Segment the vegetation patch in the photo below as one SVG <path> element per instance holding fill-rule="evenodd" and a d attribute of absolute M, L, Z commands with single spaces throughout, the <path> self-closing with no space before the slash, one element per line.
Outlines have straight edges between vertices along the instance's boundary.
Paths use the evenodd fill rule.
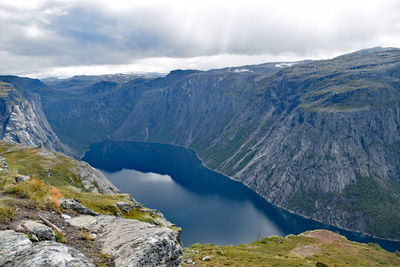
<path fill-rule="evenodd" d="M 394 253 L 390 253 L 378 247 L 372 247 L 366 244 L 361 244 L 349 241 L 347 239 L 336 234 L 325 230 L 317 230 L 296 236 L 292 235 L 285 237 L 272 236 L 249 244 L 245 244 L 234 246 L 218 246 L 211 244 L 196 244 L 184 249 L 183 266 L 191 266 L 188 264 L 192 261 L 199 266 L 320 266 L 398 266 L 400 263 L 400 258 Z M 324 238 L 312 237 L 313 232 L 321 232 Z M 330 236 L 334 237 L 332 240 Z"/>

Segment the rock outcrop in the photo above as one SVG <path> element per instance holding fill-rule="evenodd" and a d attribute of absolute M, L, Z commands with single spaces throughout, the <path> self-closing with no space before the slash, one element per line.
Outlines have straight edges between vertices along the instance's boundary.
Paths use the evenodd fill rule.
<path fill-rule="evenodd" d="M 86 229 L 91 233 L 96 235 L 96 241 L 100 246 L 103 253 L 113 255 L 116 266 L 178 266 L 181 261 L 181 257 L 183 249 L 179 239 L 179 233 L 175 232 L 167 227 L 162 227 L 134 220 L 111 216 L 102 216 L 95 217 L 83 216 L 82 218 L 78 217 L 68 220 L 72 225 Z"/>
<path fill-rule="evenodd" d="M 75 171 L 78 177 L 82 182 L 85 189 L 91 191 L 95 193 L 102 193 L 107 194 L 118 193 L 119 191 L 100 171 L 92 167 L 85 162 L 75 160 L 74 164 L 76 167 Z"/>

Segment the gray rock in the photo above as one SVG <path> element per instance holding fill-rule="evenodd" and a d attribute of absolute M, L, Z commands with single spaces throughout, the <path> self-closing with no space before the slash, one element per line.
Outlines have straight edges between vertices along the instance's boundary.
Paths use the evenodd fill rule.
<path fill-rule="evenodd" d="M 1 141 L 9 143 L 15 143 L 25 144 L 34 147 L 44 147 L 48 149 L 67 152 L 69 151 L 59 140 L 49 124 L 43 111 L 40 96 L 35 94 L 27 93 L 32 91 L 35 86 L 40 87 L 44 85 L 36 80 L 26 83 L 26 79 L 17 77 L 13 77 L 8 79 L 1 84 L 2 87 L 6 86 L 9 90 L 6 97 L 3 98 L 1 106 L 2 106 L 2 114 L 0 115 Z M 29 84 L 29 88 L 24 88 L 25 84 Z"/>
<path fill-rule="evenodd" d="M 49 266 L 70 267 L 81 266 L 94 267 L 95 265 L 88 260 L 85 255 L 76 249 L 63 244 L 52 241 L 44 241 L 33 244 L 29 249 L 22 250 L 17 253 L 12 257 L 10 257 L 5 261 L 3 266 L 36 266 L 45 267 Z"/>
<path fill-rule="evenodd" d="M 31 220 L 26 220 L 28 221 L 24 221 L 21 223 L 21 227 L 26 231 L 34 235 L 40 240 L 55 240 L 55 234 L 53 230 L 49 227 L 41 223 Z"/>
<path fill-rule="evenodd" d="M 3 231 L 0 231 L 0 266 L 41 266 L 60 266 L 64 267 L 83 266 L 94 266 L 82 253 L 75 249 L 66 245 L 52 241 L 44 241 L 36 243 L 32 243 L 25 234 L 20 233 L 10 230 Z"/>
<path fill-rule="evenodd" d="M 22 174 L 17 174 L 15 177 L 15 182 L 20 183 L 20 182 L 24 182 L 30 180 L 31 178 L 30 176 L 20 175 Z"/>
<path fill-rule="evenodd" d="M 206 256 L 202 258 L 202 261 L 211 261 L 211 256 Z"/>
<path fill-rule="evenodd" d="M 72 218 L 72 217 L 66 214 L 61 214 L 61 216 L 64 220 L 68 220 Z"/>
<path fill-rule="evenodd" d="M 75 217 L 67 220 L 67 222 L 71 224 L 73 226 L 80 228 L 86 228 L 87 230 L 87 226 L 92 222 L 96 220 L 96 218 L 95 216 L 87 215 L 80 215 L 82 216 Z"/>
<path fill-rule="evenodd" d="M 106 194 L 119 193 L 121 192 L 98 170 L 94 168 L 85 162 L 74 160 L 74 164 L 77 168 L 76 167 L 75 173 L 82 183 L 85 189 L 94 193 L 102 193 Z"/>
<path fill-rule="evenodd" d="M 116 205 L 118 208 L 127 213 L 129 213 L 132 209 L 132 207 L 129 202 L 123 201 L 119 202 L 117 202 Z"/>
<path fill-rule="evenodd" d="M 0 266 L 4 266 L 3 265 L 7 260 L 20 251 L 27 249 L 29 249 L 32 244 L 32 243 L 25 234 L 21 233 L 18 233 L 12 230 L 6 230 L 4 231 L 0 231 Z"/>
<path fill-rule="evenodd" d="M 0 156 L 0 168 L 6 171 L 8 171 L 8 167 L 7 160 L 3 157 Z"/>
<path fill-rule="evenodd" d="M 62 208 L 65 209 L 72 209 L 82 214 L 98 216 L 99 214 L 84 206 L 79 202 L 77 200 L 71 199 L 63 199 L 63 198 L 59 200 Z"/>
<path fill-rule="evenodd" d="M 195 263 L 192 259 L 188 259 L 184 262 L 189 265 L 194 265 Z"/>
<path fill-rule="evenodd" d="M 179 239 L 179 234 L 166 227 L 161 227 L 141 222 L 136 220 L 100 215 L 94 221 L 87 226 L 90 230 L 90 232 L 96 234 L 96 241 L 100 246 L 103 253 L 109 254 L 114 257 L 116 266 L 177 266 L 181 263 L 183 250 L 182 246 Z"/>

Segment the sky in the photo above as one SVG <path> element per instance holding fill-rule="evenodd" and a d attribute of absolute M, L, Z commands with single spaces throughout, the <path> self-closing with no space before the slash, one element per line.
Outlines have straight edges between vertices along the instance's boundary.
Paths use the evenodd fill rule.
<path fill-rule="evenodd" d="M 0 75 L 8 74 L 40 78 L 49 77 L 66 77 L 85 74 L 89 75 L 138 72 L 159 72 L 166 73 L 174 69 L 209 69 L 277 61 L 293 61 L 305 59 L 323 59 L 358 50 L 377 46 L 390 47 L 400 47 L 400 1 L 396 0 L 334 0 L 304 0 L 300 1 L 280 0 L 267 1 L 249 0 L 88 0 L 0 0 Z"/>

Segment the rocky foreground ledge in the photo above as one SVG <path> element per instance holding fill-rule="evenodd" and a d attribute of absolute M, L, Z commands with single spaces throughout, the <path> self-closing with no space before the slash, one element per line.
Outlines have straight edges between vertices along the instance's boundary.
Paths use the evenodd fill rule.
<path fill-rule="evenodd" d="M 0 144 L 0 266 L 178 266 L 182 260 L 183 247 L 180 241 L 180 229 L 164 219 L 163 215 L 155 210 L 148 209 L 137 202 L 128 194 L 121 194 L 110 181 L 99 172 L 85 163 L 77 161 L 62 154 L 23 146 Z"/>

